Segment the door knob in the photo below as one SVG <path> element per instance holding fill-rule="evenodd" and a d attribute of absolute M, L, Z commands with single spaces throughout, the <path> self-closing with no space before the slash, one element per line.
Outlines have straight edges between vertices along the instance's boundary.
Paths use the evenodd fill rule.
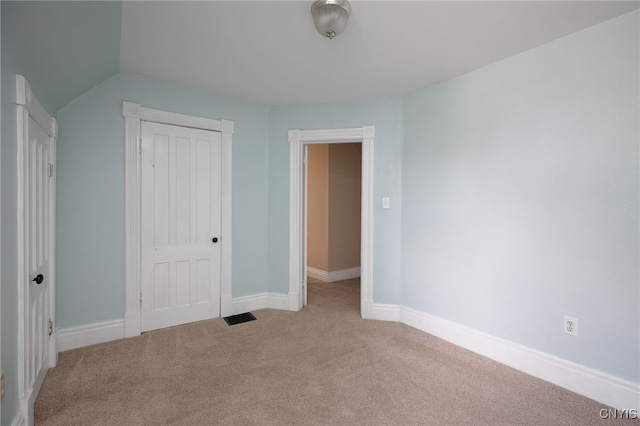
<path fill-rule="evenodd" d="M 32 281 L 36 282 L 37 285 L 41 284 L 44 280 L 44 276 L 42 274 L 38 274 L 36 277 L 31 280 Z"/>
<path fill-rule="evenodd" d="M 213 237 L 212 240 L 213 243 L 217 243 L 218 242 L 218 238 L 217 237 Z"/>

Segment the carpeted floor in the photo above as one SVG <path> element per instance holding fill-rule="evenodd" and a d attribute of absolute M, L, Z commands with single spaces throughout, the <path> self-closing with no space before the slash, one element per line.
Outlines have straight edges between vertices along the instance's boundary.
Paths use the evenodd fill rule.
<path fill-rule="evenodd" d="M 193 425 L 226 424 L 292 425 L 427 424 L 534 424 L 539 425 L 566 424 L 579 425 L 616 423 L 599 417 L 603 405 L 497 363 L 402 324 L 362 320 L 359 316 L 359 280 L 350 280 L 337 283 L 309 284 L 309 305 L 298 313 L 265 309 L 253 312 L 258 320 L 229 327 L 221 318 L 147 333 L 137 337 L 61 353 L 58 366 L 49 372 L 35 406 L 36 425 L 153 425 L 170 424 Z"/>

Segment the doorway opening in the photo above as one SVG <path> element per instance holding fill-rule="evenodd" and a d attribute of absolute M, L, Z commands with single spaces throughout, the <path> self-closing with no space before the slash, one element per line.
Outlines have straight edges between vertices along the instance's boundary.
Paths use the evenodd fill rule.
<path fill-rule="evenodd" d="M 360 292 L 361 212 L 361 158 L 362 148 L 361 143 L 352 142 L 348 143 L 314 144 L 307 146 L 306 210 L 307 286 L 308 303 L 339 303 L 348 309 L 359 309 Z"/>
<path fill-rule="evenodd" d="M 308 170 L 306 166 L 309 145 L 345 143 L 359 143 L 361 148 L 360 233 L 360 315 L 364 318 L 371 318 L 373 303 L 372 261 L 373 257 L 373 170 L 375 126 L 367 126 L 359 128 L 310 130 L 289 130 L 290 154 L 290 231 L 289 311 L 300 311 L 307 303 L 307 193 L 306 186 Z"/>

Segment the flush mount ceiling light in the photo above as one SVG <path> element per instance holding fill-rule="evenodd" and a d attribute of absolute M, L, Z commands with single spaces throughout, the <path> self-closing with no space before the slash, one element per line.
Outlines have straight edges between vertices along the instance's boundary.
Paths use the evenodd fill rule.
<path fill-rule="evenodd" d="M 351 10 L 350 4 L 345 0 L 315 0 L 311 7 L 311 12 L 315 27 L 320 34 L 330 39 L 342 33 L 346 27 Z"/>

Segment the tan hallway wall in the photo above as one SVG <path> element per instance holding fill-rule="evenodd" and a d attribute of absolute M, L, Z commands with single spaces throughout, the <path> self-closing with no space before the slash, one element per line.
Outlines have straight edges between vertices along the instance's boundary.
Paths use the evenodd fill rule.
<path fill-rule="evenodd" d="M 307 265 L 322 271 L 329 271 L 329 265 L 328 255 L 329 251 L 329 168 L 329 144 L 309 145 L 308 150 L 307 220 Z"/>
<path fill-rule="evenodd" d="M 310 145 L 308 153 L 308 229 L 307 236 L 308 266 L 327 272 L 343 270 L 360 266 L 361 156 L 361 144 L 357 143 L 335 144 Z"/>

